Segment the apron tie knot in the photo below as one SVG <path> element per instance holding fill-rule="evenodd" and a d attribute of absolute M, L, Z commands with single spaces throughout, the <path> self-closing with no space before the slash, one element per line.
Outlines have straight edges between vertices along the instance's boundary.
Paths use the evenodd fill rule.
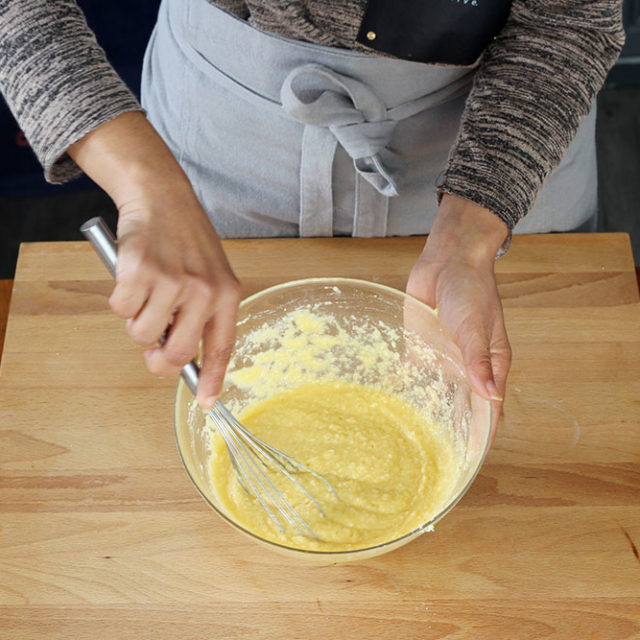
<path fill-rule="evenodd" d="M 355 171 L 385 197 L 398 195 L 398 183 L 405 170 L 405 163 L 387 147 L 397 122 L 388 118 L 386 106 L 368 86 L 359 81 L 317 64 L 307 64 L 293 70 L 286 78 L 281 89 L 281 100 L 283 108 L 289 115 L 307 126 L 324 128 L 332 134 L 353 160 Z"/>

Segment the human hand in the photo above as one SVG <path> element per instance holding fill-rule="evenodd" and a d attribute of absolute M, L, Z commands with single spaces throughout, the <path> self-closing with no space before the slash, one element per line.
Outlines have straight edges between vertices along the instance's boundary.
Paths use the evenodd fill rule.
<path fill-rule="evenodd" d="M 118 224 L 118 258 L 115 288 L 110 299 L 111 308 L 118 316 L 127 320 L 127 330 L 134 341 L 146 348 L 145 355 L 147 367 L 152 373 L 163 376 L 178 372 L 196 353 L 202 339 L 202 363 L 199 379 L 197 399 L 203 409 L 211 409 L 220 391 L 235 339 L 235 320 L 240 297 L 240 287 L 227 261 L 216 233 L 197 202 L 172 203 L 169 198 L 152 197 L 144 200 L 132 201 L 121 207 Z M 161 346 L 155 346 L 168 325 L 171 325 L 165 341 Z"/>
<path fill-rule="evenodd" d="M 471 385 L 479 395 L 491 401 L 493 409 L 492 443 L 503 402 L 507 376 L 511 361 L 511 351 L 504 323 L 503 313 L 494 273 L 495 253 L 507 236 L 507 228 L 501 220 L 489 211 L 461 198 L 445 194 L 439 212 L 425 247 L 409 276 L 407 292 L 437 310 L 442 324 L 460 347 Z"/>
<path fill-rule="evenodd" d="M 226 259 L 219 239 L 197 199 L 186 177 L 162 141 L 140 113 L 122 115 L 97 129 L 71 148 L 70 153 L 76 162 L 110 194 L 119 209 L 116 285 L 110 300 L 113 311 L 127 321 L 127 329 L 134 341 L 147 348 L 145 358 L 150 371 L 158 375 L 169 375 L 180 370 L 195 354 L 202 339 L 203 355 L 197 398 L 203 409 L 211 409 L 220 390 L 235 338 L 235 318 L 241 295 L 239 285 Z M 155 346 L 168 325 L 172 325 L 162 346 Z"/>

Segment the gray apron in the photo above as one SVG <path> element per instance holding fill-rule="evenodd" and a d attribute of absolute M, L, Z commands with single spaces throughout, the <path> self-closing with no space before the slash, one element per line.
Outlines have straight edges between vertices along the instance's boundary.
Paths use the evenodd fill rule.
<path fill-rule="evenodd" d="M 431 65 L 304 43 L 265 33 L 202 0 L 164 0 L 145 56 L 142 84 L 142 102 L 148 116 L 185 170 L 203 207 L 221 237 L 255 237 L 352 235 L 361 237 L 428 234 L 437 212 L 435 187 L 441 177 L 457 132 L 476 67 Z M 530 214 L 516 225 L 515 232 L 537 232 L 574 229 L 596 214 L 595 116 L 593 112 L 584 122 L 560 166 L 549 178 Z"/>

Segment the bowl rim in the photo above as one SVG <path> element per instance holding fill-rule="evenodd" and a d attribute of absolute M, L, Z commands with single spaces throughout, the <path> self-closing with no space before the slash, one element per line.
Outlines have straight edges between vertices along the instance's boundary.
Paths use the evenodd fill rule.
<path fill-rule="evenodd" d="M 365 555 L 377 552 L 383 553 L 386 547 L 396 548 L 425 532 L 431 531 L 437 523 L 455 507 L 470 488 L 482 468 L 490 448 L 493 418 L 493 408 L 491 402 L 481 397 L 471 388 L 471 393 L 475 394 L 484 404 L 488 411 L 489 430 L 478 465 L 465 485 L 447 505 L 427 522 L 398 537 L 383 543 L 357 549 L 341 550 L 329 550 L 303 549 L 270 540 L 259 535 L 244 527 L 228 516 L 209 500 L 193 476 L 182 452 L 178 432 L 177 408 L 179 396 L 182 390 L 187 391 L 185 382 L 180 377 L 176 386 L 173 417 L 176 445 L 181 462 L 189 478 L 202 498 L 219 516 L 233 527 L 257 541 L 286 552 L 317 557 L 339 557 Z M 298 279 L 283 282 L 258 291 L 243 299 L 239 306 L 239 311 L 253 301 L 275 291 L 302 285 L 331 283 L 335 286 L 341 282 L 374 288 L 401 298 L 412 300 L 437 318 L 438 314 L 436 310 L 414 296 L 393 287 L 368 280 L 353 278 L 328 276 Z"/>

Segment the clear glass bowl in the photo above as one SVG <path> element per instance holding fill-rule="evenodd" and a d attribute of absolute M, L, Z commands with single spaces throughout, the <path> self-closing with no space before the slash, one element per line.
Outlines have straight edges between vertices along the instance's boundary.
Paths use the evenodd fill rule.
<path fill-rule="evenodd" d="M 263 398 L 264 390 L 239 386 L 233 382 L 234 373 L 251 365 L 256 357 L 268 350 L 289 348 L 278 342 L 277 331 L 264 331 L 265 327 L 279 327 L 292 311 L 308 309 L 332 318 L 325 328 L 328 332 L 345 331 L 352 337 L 351 348 L 329 350 L 309 371 L 296 365 L 295 379 L 280 369 L 274 377 L 277 392 L 304 381 L 319 381 L 327 378 L 372 385 L 384 391 L 400 395 L 448 432 L 460 454 L 462 469 L 455 487 L 439 512 L 414 530 L 396 539 L 372 547 L 346 551 L 310 551 L 287 546 L 264 539 L 241 526 L 226 511 L 217 496 L 209 475 L 210 434 L 204 418 L 186 385 L 180 380 L 175 398 L 174 417 L 178 450 L 188 474 L 203 498 L 226 521 L 259 543 L 298 558 L 327 562 L 350 561 L 367 558 L 393 550 L 431 529 L 461 498 L 470 486 L 481 467 L 489 447 L 491 426 L 491 404 L 473 392 L 466 377 L 460 351 L 440 325 L 437 314 L 426 305 L 395 289 L 366 281 L 341 278 L 316 278 L 285 283 L 267 289 L 245 299 L 239 309 L 236 346 L 229 367 L 221 399 L 235 414 L 245 406 Z M 377 342 L 375 364 L 364 362 L 356 344 L 366 351 L 374 334 Z"/>

